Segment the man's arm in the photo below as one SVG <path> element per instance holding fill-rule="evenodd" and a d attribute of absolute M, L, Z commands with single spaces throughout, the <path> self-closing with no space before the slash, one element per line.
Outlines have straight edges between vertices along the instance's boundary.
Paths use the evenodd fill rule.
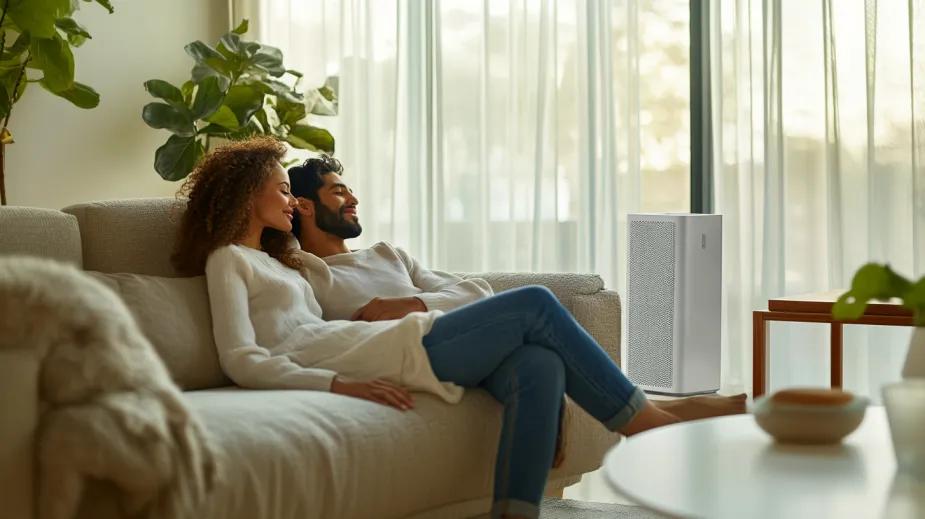
<path fill-rule="evenodd" d="M 450 273 L 427 269 L 403 249 L 396 247 L 392 248 L 404 264 L 414 285 L 424 291 L 415 296 L 424 303 L 427 310 L 436 310 L 449 311 L 464 305 L 493 295 L 493 291 L 490 286 L 485 280 L 477 278 L 465 279 Z"/>

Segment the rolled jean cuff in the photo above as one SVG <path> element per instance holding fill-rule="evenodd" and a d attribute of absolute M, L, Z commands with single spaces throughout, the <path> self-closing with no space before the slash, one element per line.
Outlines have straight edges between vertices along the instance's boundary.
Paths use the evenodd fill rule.
<path fill-rule="evenodd" d="M 532 518 L 538 518 L 540 509 L 538 505 L 524 501 L 513 499 L 506 499 L 494 503 L 492 507 L 490 515 L 491 519 L 496 519 L 501 518 L 503 514 L 514 515 Z"/>
<path fill-rule="evenodd" d="M 637 387 L 628 400 L 624 408 L 622 409 L 612 417 L 604 422 L 605 427 L 611 431 L 617 431 L 632 421 L 639 412 L 641 411 L 647 400 L 644 392 Z"/>

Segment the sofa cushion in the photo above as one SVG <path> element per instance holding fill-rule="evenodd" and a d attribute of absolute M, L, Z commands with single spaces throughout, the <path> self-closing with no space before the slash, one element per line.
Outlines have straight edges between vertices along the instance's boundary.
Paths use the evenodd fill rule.
<path fill-rule="evenodd" d="M 212 333 L 211 315 L 204 276 L 188 278 L 171 278 L 122 273 L 114 274 L 87 271 L 90 275 L 104 283 L 119 295 L 129 309 L 141 329 L 165 363 L 174 381 L 184 390 L 219 387 L 231 384 L 221 369 Z"/>
<path fill-rule="evenodd" d="M 172 277 L 179 277 L 170 262 L 178 226 L 186 205 L 186 201 L 172 198 L 151 198 L 93 202 L 74 205 L 64 208 L 63 212 L 76 216 L 79 223 L 83 249 L 83 267 L 88 270 L 114 273 L 123 272 Z"/>
<path fill-rule="evenodd" d="M 494 462 L 500 430 L 501 406 L 483 389 L 468 390 L 460 404 L 449 405 L 430 395 L 415 393 L 416 409 L 405 412 L 367 401 L 319 391 L 261 391 L 232 388 L 185 392 L 185 397 L 204 423 L 221 458 L 223 478 L 204 517 L 242 518 L 248 517 L 275 518 L 337 517 L 385 519 L 420 514 L 455 502 L 472 512 L 485 513 L 489 508 Z M 551 473 L 550 480 L 591 470 L 598 467 L 605 451 L 614 443 L 614 437 L 598 424 L 589 426 L 587 415 L 576 409 L 574 413 L 585 415 L 569 422 L 569 434 L 582 443 L 571 445 L 564 465 Z M 576 436 L 576 427 L 584 427 L 588 430 Z"/>
<path fill-rule="evenodd" d="M 81 239 L 77 219 L 73 216 L 56 210 L 26 207 L 4 206 L 0 208 L 0 255 L 23 255 L 36 256 L 70 263 L 78 267 L 82 267 Z"/>

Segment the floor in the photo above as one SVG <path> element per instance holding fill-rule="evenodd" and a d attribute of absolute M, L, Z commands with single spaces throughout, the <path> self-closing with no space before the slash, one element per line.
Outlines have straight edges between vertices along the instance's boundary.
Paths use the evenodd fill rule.
<path fill-rule="evenodd" d="M 618 493 L 609 487 L 601 470 L 597 470 L 589 473 L 584 474 L 580 482 L 564 489 L 563 498 L 582 501 L 636 505 L 632 501 Z"/>

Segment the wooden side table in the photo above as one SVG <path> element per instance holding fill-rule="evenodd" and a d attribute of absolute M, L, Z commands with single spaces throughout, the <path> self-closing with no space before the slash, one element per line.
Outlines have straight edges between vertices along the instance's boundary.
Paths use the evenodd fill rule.
<path fill-rule="evenodd" d="M 913 318 L 911 312 L 896 303 L 870 302 L 862 317 L 852 321 L 840 321 L 833 318 L 831 312 L 833 304 L 845 290 L 835 290 L 778 298 L 769 300 L 768 310 L 753 311 L 753 399 L 766 393 L 770 367 L 769 358 L 769 321 L 778 321 L 824 323 L 830 323 L 830 378 L 832 387 L 838 388 L 842 387 L 842 324 L 856 324 L 898 326 L 913 326 Z"/>

